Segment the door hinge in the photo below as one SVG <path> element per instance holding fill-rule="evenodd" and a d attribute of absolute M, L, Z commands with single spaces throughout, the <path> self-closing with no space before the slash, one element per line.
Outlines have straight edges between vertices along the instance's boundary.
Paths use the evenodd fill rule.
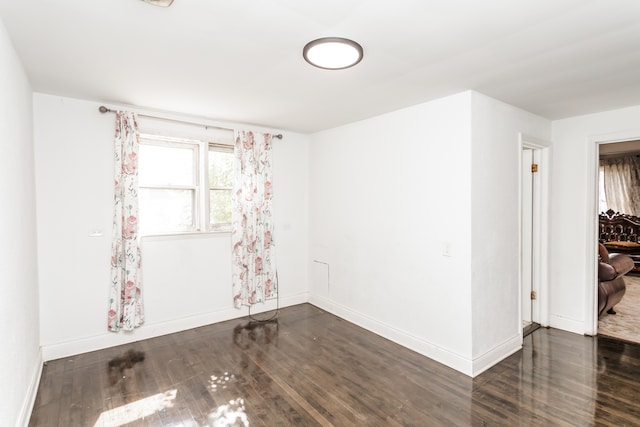
<path fill-rule="evenodd" d="M 537 299 L 537 295 L 535 291 L 531 291 L 530 295 L 530 299 L 532 300 L 536 300 Z"/>
<path fill-rule="evenodd" d="M 531 172 L 534 173 L 538 172 L 538 164 L 532 164 L 531 167 Z"/>

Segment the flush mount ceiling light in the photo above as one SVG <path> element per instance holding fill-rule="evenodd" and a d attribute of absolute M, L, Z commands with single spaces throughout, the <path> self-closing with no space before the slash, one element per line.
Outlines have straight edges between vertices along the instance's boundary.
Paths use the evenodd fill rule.
<path fill-rule="evenodd" d="M 314 40 L 306 44 L 303 50 L 303 58 L 310 64 L 319 68 L 331 70 L 339 70 L 351 67 L 359 63 L 363 57 L 363 49 L 361 45 L 349 39 L 334 37 L 327 37 Z"/>
<path fill-rule="evenodd" d="M 167 7 L 171 5 L 173 1 L 174 0 L 143 0 L 144 2 L 158 6 Z"/>

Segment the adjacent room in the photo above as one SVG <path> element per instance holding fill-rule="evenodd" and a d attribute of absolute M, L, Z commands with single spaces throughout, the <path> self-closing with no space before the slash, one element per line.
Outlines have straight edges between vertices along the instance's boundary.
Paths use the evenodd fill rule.
<path fill-rule="evenodd" d="M 640 238 L 633 225 L 640 213 L 622 201 L 638 201 L 636 190 L 611 185 L 613 169 L 625 155 L 627 173 L 638 177 L 636 145 L 640 136 L 640 1 L 526 0 L 401 0 L 391 3 L 360 0 L 305 2 L 290 0 L 185 0 L 31 1 L 0 0 L 0 273 L 1 360 L 0 426 L 23 426 L 472 425 L 632 425 L 640 420 L 640 371 L 640 340 L 614 331 L 634 329 L 626 320 L 635 307 Z"/>
<path fill-rule="evenodd" d="M 601 256 L 599 262 L 599 289 L 603 290 L 599 312 L 599 320 L 598 329 L 600 334 L 640 343 L 640 240 L 638 236 L 640 232 L 640 174 L 640 140 L 613 143 L 599 145 L 599 228 L 598 237 Z M 608 264 L 616 269 L 619 277 L 614 277 L 603 263 L 603 256 L 609 260 Z"/>

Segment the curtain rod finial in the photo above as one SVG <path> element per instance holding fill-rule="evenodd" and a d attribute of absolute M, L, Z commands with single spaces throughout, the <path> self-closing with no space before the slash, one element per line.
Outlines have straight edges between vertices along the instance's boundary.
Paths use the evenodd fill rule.
<path fill-rule="evenodd" d="M 100 105 L 99 110 L 102 113 L 106 113 L 110 111 L 107 107 L 103 106 L 101 106 Z"/>

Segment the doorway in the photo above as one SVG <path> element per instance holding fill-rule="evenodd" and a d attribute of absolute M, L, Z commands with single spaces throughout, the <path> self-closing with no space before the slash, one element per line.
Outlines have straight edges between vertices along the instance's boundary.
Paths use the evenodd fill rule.
<path fill-rule="evenodd" d="M 541 141 L 521 136 L 520 165 L 520 285 L 520 326 L 523 337 L 540 327 L 548 325 L 546 305 L 547 295 L 547 215 L 548 203 L 547 199 L 548 191 L 548 145 Z"/>
<path fill-rule="evenodd" d="M 523 146 L 521 156 L 521 273 L 521 313 L 523 333 L 523 337 L 536 330 L 539 326 L 538 320 L 534 314 L 536 305 L 537 291 L 534 285 L 534 252 L 534 216 L 535 200 L 534 202 L 535 184 L 534 176 L 540 166 L 536 162 L 537 153 L 535 149 Z"/>
<path fill-rule="evenodd" d="M 614 216 L 622 215 L 626 218 L 637 218 L 637 209 L 631 202 L 637 198 L 632 195 L 633 191 L 627 188 L 629 182 L 623 184 L 617 175 L 627 176 L 629 172 L 637 170 L 637 158 L 640 154 L 640 139 L 601 143 L 596 146 L 598 163 L 597 175 L 598 179 L 597 193 L 597 214 L 606 225 L 608 214 L 602 214 L 610 209 L 615 212 Z M 640 278 L 637 272 L 631 271 L 623 277 L 626 289 L 620 301 L 616 303 L 611 312 L 603 312 L 599 317 L 597 307 L 594 315 L 597 319 L 597 335 L 604 335 L 631 342 L 640 342 L 640 314 L 636 311 L 640 303 Z M 637 257 L 638 250 L 627 250 L 624 246 L 617 247 L 614 242 L 600 241 L 609 253 L 620 252 L 632 257 Z M 617 240 L 634 242 L 638 239 L 625 236 Z M 605 179 L 612 183 L 606 189 L 612 193 L 607 196 L 604 185 Z M 593 240 L 597 241 L 602 237 L 597 233 Z M 596 288 L 599 280 L 596 276 Z"/>

